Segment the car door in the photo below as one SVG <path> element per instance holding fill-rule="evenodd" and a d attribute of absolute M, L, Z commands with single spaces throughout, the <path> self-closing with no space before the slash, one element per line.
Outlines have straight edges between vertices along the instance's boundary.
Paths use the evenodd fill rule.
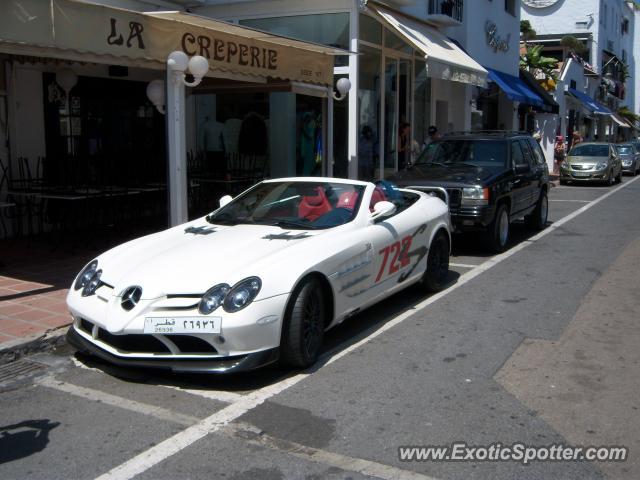
<path fill-rule="evenodd" d="M 548 180 L 548 174 L 549 172 L 547 163 L 539 143 L 532 139 L 527 139 L 526 141 L 531 152 L 532 157 L 531 161 L 532 169 L 532 196 L 531 200 L 535 204 L 540 197 L 541 190 Z"/>
<path fill-rule="evenodd" d="M 610 156 L 610 160 L 613 166 L 612 169 L 614 178 L 619 175 L 621 171 L 622 167 L 622 162 L 620 157 L 615 146 L 616 145 L 609 144 Z"/>
<path fill-rule="evenodd" d="M 528 207 L 530 203 L 532 184 L 532 174 L 530 160 L 531 155 L 525 156 L 522 146 L 521 141 L 515 140 L 511 142 L 511 158 L 514 171 L 514 176 L 511 184 L 512 194 L 512 208 L 511 215 L 514 216 Z"/>
<path fill-rule="evenodd" d="M 403 199 L 393 199 L 398 209 L 394 215 L 374 221 L 367 228 L 367 237 L 371 242 L 373 249 L 373 264 L 372 275 L 368 282 L 368 292 L 362 299 L 369 302 L 393 289 L 401 288 L 403 283 L 413 276 L 421 273 L 426 267 L 426 255 L 428 248 L 428 226 L 426 221 L 421 225 L 416 224 L 415 214 L 409 209 L 403 209 Z"/>

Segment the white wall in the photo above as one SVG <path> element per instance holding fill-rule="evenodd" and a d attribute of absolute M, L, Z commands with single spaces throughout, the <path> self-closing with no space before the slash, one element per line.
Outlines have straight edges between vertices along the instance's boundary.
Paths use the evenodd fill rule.
<path fill-rule="evenodd" d="M 476 0 L 467 0 L 464 4 L 463 16 L 464 21 L 462 26 L 450 27 L 446 30 L 447 35 L 459 41 L 472 58 L 482 65 L 518 77 L 519 44 L 520 0 L 516 0 L 515 15 L 512 15 L 505 11 L 504 1 Z M 495 52 L 493 48 L 488 45 L 485 30 L 487 21 L 495 23 L 497 27 L 497 36 L 505 40 L 509 38 L 508 44 L 509 48 L 507 52 L 499 51 Z"/>

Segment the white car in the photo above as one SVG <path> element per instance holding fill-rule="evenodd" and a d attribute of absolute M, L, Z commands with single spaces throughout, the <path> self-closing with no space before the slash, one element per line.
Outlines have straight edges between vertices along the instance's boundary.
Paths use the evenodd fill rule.
<path fill-rule="evenodd" d="M 432 194 L 398 188 L 388 182 L 372 183 L 330 178 L 287 178 L 263 181 L 234 198 L 222 197 L 220 208 L 206 217 L 125 243 L 98 256 L 81 271 L 68 292 L 67 303 L 74 320 L 67 335 L 68 341 L 78 350 L 120 365 L 155 367 L 182 372 L 224 372 L 254 369 L 278 360 L 296 367 L 308 367 L 318 359 L 324 332 L 368 306 L 412 284 L 420 283 L 429 291 L 441 290 L 447 282 L 450 250 L 450 218 L 446 202 Z"/>

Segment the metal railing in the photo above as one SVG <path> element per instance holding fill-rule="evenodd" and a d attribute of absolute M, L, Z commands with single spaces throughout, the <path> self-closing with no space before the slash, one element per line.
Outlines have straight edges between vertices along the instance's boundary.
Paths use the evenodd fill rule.
<path fill-rule="evenodd" d="M 439 14 L 448 16 L 461 23 L 463 22 L 463 8 L 464 0 L 429 0 L 428 13 L 430 15 L 434 15 Z"/>

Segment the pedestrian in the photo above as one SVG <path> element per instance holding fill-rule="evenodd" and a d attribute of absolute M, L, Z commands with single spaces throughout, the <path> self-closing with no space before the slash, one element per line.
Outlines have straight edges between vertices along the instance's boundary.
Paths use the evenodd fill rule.
<path fill-rule="evenodd" d="M 436 126 L 432 125 L 433 126 L 429 126 L 427 133 L 428 133 L 428 137 L 425 141 L 425 147 L 430 143 L 431 143 L 441 138 L 441 136 Z"/>
<path fill-rule="evenodd" d="M 400 126 L 397 147 L 398 155 L 398 170 L 402 170 L 410 163 L 411 159 L 411 133 L 410 124 L 404 121 Z"/>
<path fill-rule="evenodd" d="M 559 175 L 560 171 L 560 167 L 561 163 L 565 160 L 566 156 L 566 149 L 564 141 L 564 136 L 558 135 L 556 137 L 556 141 L 554 147 L 554 160 L 553 175 Z"/>
<path fill-rule="evenodd" d="M 573 132 L 572 137 L 572 147 L 578 144 L 583 142 L 583 140 L 581 134 L 577 130 Z"/>

